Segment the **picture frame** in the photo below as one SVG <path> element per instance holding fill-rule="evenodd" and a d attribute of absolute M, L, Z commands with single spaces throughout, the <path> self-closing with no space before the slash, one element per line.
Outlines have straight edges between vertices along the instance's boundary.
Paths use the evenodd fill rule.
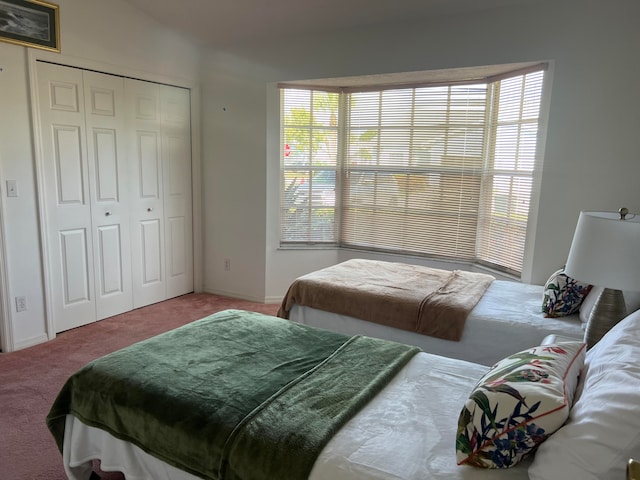
<path fill-rule="evenodd" d="M 0 41 L 56 52 L 60 52 L 59 9 L 58 5 L 42 0 L 0 0 Z"/>

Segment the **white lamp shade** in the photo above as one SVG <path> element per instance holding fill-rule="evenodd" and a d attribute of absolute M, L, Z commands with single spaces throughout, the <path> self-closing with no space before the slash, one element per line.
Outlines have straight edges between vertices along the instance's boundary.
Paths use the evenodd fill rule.
<path fill-rule="evenodd" d="M 618 212 L 581 212 L 578 221 L 564 272 L 570 277 L 585 283 L 612 289 L 627 291 L 640 291 L 640 215 L 630 214 L 623 221 Z"/>

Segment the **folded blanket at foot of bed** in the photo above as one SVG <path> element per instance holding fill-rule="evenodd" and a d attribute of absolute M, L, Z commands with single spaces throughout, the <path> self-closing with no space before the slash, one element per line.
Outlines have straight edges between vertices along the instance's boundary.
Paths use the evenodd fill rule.
<path fill-rule="evenodd" d="M 167 463 L 206 479 L 301 479 L 307 477 L 318 454 L 334 433 L 389 381 L 418 350 L 414 347 L 360 336 L 350 337 L 251 312 L 227 310 L 120 350 L 89 363 L 68 380 L 55 401 L 47 418 L 47 424 L 62 451 L 66 414 L 72 414 L 88 425 L 106 430 L 117 438 L 130 442 Z"/>
<path fill-rule="evenodd" d="M 450 271 L 415 265 L 360 259 L 353 259 L 303 276 L 295 280 L 289 288 L 277 315 L 287 319 L 289 311 L 294 304 L 306 306 L 444 339 L 459 341 L 462 335 L 466 318 L 495 278 L 491 275 L 457 270 Z"/>

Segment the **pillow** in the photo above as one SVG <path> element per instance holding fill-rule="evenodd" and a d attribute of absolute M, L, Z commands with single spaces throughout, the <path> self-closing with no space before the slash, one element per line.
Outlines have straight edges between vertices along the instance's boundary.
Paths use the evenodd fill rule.
<path fill-rule="evenodd" d="M 529 469 L 530 480 L 546 480 L 566 478 L 578 478 L 582 480 L 624 479 L 627 460 L 639 454 L 640 445 L 640 310 L 628 316 L 609 331 L 586 355 L 584 371 L 580 381 L 576 400 L 566 424 L 555 433 L 539 448 Z"/>
<path fill-rule="evenodd" d="M 544 292 L 542 310 L 546 317 L 560 317 L 570 315 L 578 311 L 584 299 L 593 286 L 578 281 L 568 276 L 564 273 L 564 267 L 553 273 L 544 285 Z"/>
<path fill-rule="evenodd" d="M 514 354 L 495 364 L 476 386 L 462 409 L 458 422 L 456 446 L 457 463 L 486 468 L 507 468 L 516 464 L 530 453 L 552 433 L 562 426 L 569 414 L 577 384 L 579 374 L 584 362 L 586 346 L 583 342 L 575 341 L 540 346 Z"/>

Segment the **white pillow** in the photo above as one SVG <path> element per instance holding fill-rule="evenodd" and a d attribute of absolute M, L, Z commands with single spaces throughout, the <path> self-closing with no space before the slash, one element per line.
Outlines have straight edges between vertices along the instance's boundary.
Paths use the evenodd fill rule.
<path fill-rule="evenodd" d="M 627 460 L 640 455 L 640 310 L 628 316 L 611 330 L 587 353 L 582 377 L 578 386 L 577 397 L 566 424 L 547 439 L 538 449 L 529 471 L 530 480 L 578 479 L 583 480 L 624 479 Z"/>
<path fill-rule="evenodd" d="M 592 310 L 599 295 L 604 289 L 604 287 L 600 287 L 594 286 L 584 299 L 579 309 L 579 318 L 583 323 L 587 323 Z M 630 292 L 624 291 L 623 293 L 628 315 L 640 309 L 640 292 Z"/>

